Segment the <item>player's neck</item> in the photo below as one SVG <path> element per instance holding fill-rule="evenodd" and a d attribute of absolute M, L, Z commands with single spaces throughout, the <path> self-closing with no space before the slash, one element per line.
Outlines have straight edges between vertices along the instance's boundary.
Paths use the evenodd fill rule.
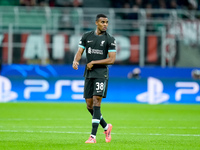
<path fill-rule="evenodd" d="M 106 31 L 101 31 L 97 29 L 95 31 L 96 36 L 97 35 L 101 35 L 105 34 Z"/>

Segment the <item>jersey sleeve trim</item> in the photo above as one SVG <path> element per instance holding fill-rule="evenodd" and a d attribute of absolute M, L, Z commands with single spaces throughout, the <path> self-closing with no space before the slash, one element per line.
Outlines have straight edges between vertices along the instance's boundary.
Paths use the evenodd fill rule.
<path fill-rule="evenodd" d="M 108 50 L 108 52 L 116 52 L 116 50 L 112 49 L 114 50 Z"/>
<path fill-rule="evenodd" d="M 82 48 L 85 49 L 85 47 L 81 45 L 78 46 Z"/>

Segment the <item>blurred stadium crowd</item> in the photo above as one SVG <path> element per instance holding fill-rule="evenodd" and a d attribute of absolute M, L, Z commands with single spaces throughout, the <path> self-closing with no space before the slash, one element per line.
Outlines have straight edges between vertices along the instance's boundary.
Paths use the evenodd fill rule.
<path fill-rule="evenodd" d="M 200 0 L 110 0 L 109 2 L 109 6 L 107 5 L 105 5 L 105 7 L 118 8 L 131 8 L 135 9 L 144 8 L 149 8 L 168 9 L 183 9 L 196 10 L 200 10 Z M 92 1 L 90 0 L 1 0 L 0 2 L 0 6 L 41 6 L 60 7 L 91 7 L 91 4 L 90 6 L 86 5 L 88 4 L 87 1 Z M 103 2 L 105 1 L 101 0 L 103 4 Z M 95 4 L 96 3 L 92 4 L 95 5 Z M 94 0 L 97 1 L 99 0 Z"/>
<path fill-rule="evenodd" d="M 131 8 L 135 9 L 139 8 L 143 8 L 164 9 L 188 9 L 195 10 L 199 9 L 199 0 L 198 1 L 196 0 L 124 0 L 114 0 L 112 1 L 113 7 L 118 8 Z"/>
<path fill-rule="evenodd" d="M 41 63 L 42 53 L 43 45 L 41 39 L 47 32 L 46 43 L 47 43 L 45 59 L 45 63 L 62 64 L 70 64 L 77 49 L 77 44 L 79 41 L 79 34 L 86 31 L 92 30 L 95 24 L 91 21 L 96 14 L 102 12 L 111 16 L 110 27 L 112 34 L 118 36 L 118 54 L 118 59 L 115 63 L 122 64 L 139 64 L 141 59 L 140 54 L 141 48 L 144 52 L 142 62 L 149 65 L 162 65 L 161 57 L 167 64 L 181 66 L 199 66 L 199 33 L 200 29 L 198 20 L 200 19 L 200 0 L 0 0 L 0 30 L 4 31 L 0 35 L 0 39 L 2 46 L 0 44 L 0 61 L 6 64 L 8 63 L 8 48 L 10 43 L 13 50 L 13 63 L 26 63 L 30 64 L 37 63 Z M 13 38 L 11 42 L 8 37 L 8 26 L 13 24 Z M 35 52 L 30 57 L 25 55 L 30 53 L 25 50 L 30 50 Z M 163 56 L 161 50 L 166 48 L 166 56 Z M 22 7 L 3 7 L 5 6 L 24 6 Z M 191 57 L 187 58 L 189 54 Z M 143 28 L 141 29 L 141 24 Z"/>
<path fill-rule="evenodd" d="M 0 0 L 0 6 L 42 6 L 59 7 L 82 7 L 83 1 L 84 0 Z"/>

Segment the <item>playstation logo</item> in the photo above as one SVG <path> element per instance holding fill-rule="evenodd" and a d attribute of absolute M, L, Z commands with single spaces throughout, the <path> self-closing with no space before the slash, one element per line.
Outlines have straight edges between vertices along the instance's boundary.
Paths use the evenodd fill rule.
<path fill-rule="evenodd" d="M 163 83 L 159 80 L 155 78 L 151 77 L 149 77 L 147 83 L 148 84 L 147 87 L 147 92 L 142 93 L 137 95 L 136 98 L 137 101 L 142 102 L 146 102 L 150 104 L 158 104 L 166 101 L 169 100 L 169 95 L 165 93 L 163 93 Z"/>
<path fill-rule="evenodd" d="M 19 95 L 15 92 L 11 91 L 11 87 L 12 87 L 10 80 L 8 78 L 1 76 L 0 77 L 0 102 L 6 102 L 16 99 L 18 96 Z"/>

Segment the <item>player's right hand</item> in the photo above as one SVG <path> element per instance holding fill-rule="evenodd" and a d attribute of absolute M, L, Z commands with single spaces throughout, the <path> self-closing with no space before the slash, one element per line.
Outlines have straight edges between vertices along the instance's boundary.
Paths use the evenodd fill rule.
<path fill-rule="evenodd" d="M 73 66 L 72 64 L 73 69 L 77 70 L 78 68 L 79 62 L 75 61 L 73 61 Z"/>

